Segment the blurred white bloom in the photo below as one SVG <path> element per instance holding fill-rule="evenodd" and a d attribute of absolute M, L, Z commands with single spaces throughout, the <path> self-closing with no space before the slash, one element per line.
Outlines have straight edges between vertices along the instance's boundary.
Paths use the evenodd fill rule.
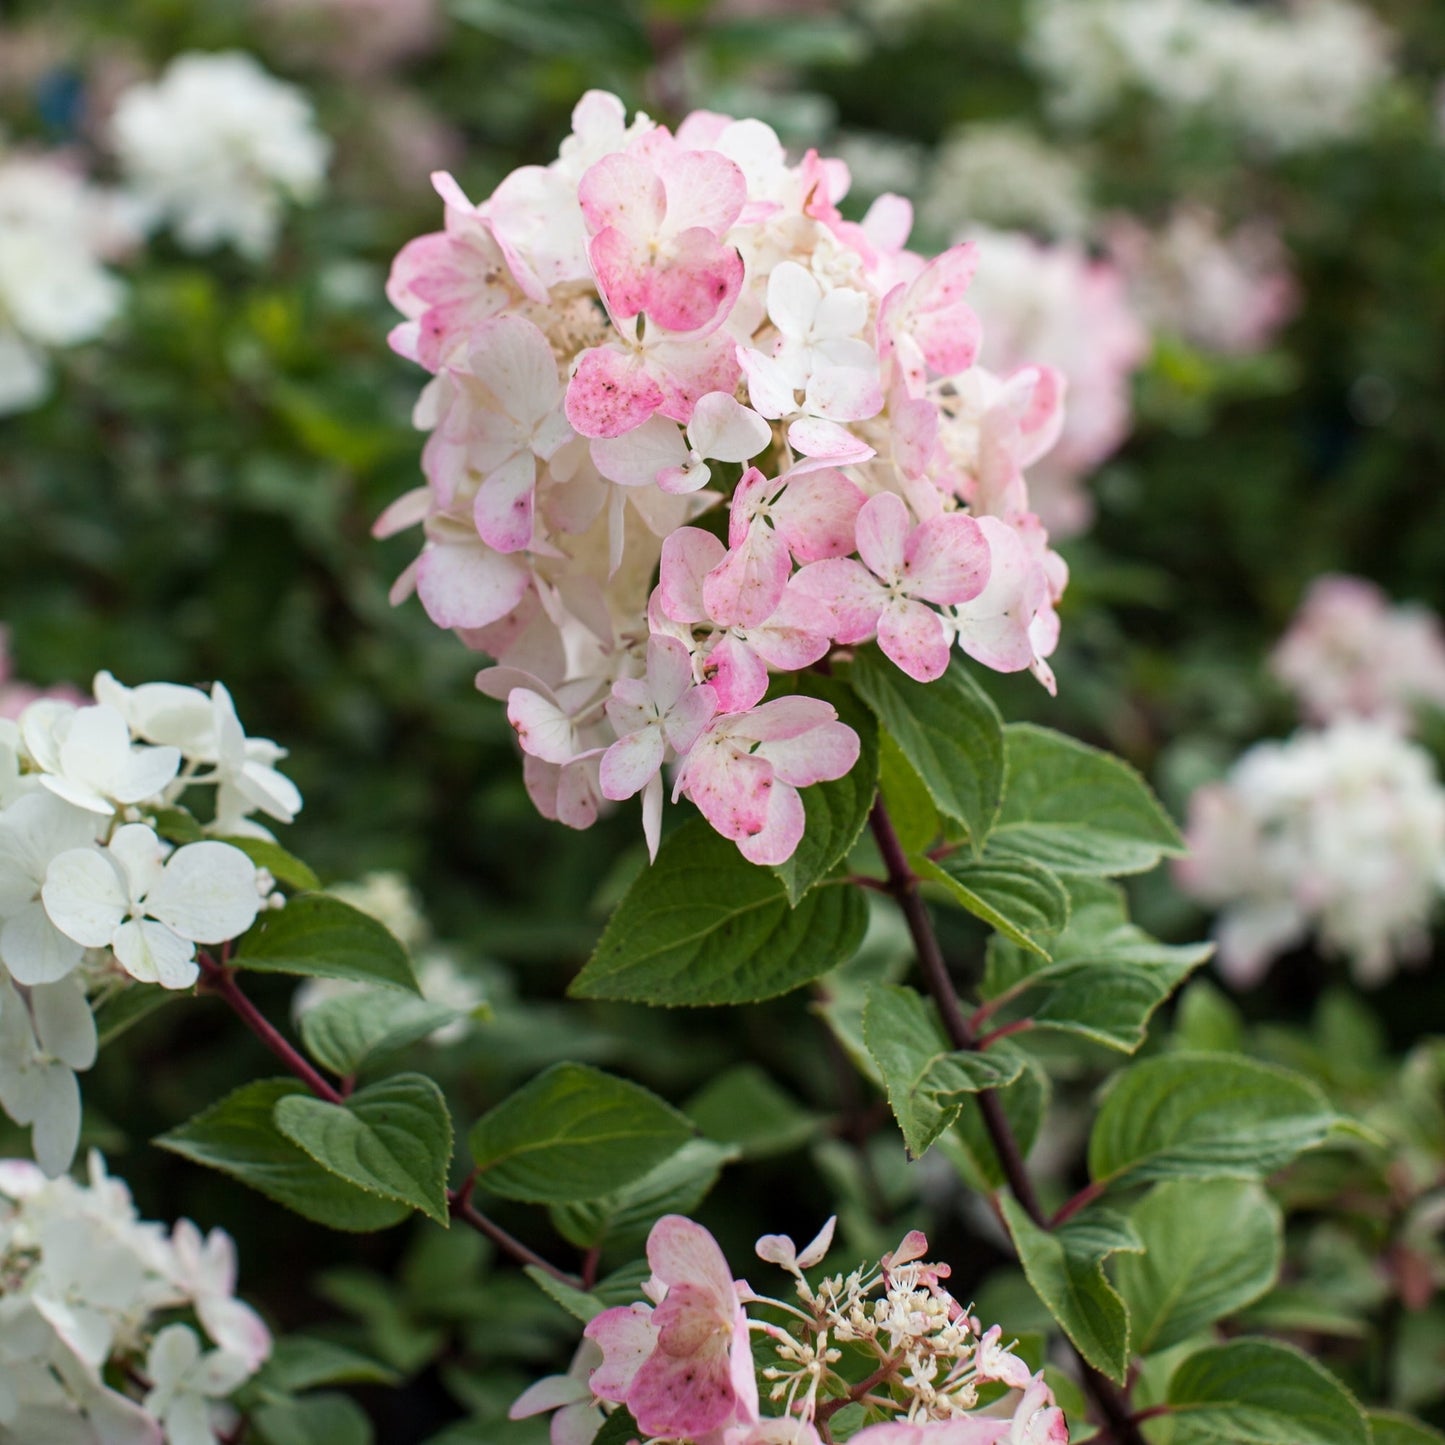
<path fill-rule="evenodd" d="M 1291 625 L 1270 658 L 1271 671 L 1296 697 L 1304 717 L 1311 723 L 1328 723 L 1347 716 L 1374 718 L 1409 731 L 1414 707 L 1423 703 L 1445 708 L 1445 632 L 1437 615 L 1422 606 L 1392 606 L 1384 591 L 1362 578 L 1329 574 L 1315 579 Z"/>
<path fill-rule="evenodd" d="M 1177 881 L 1195 898 L 1222 911 L 1216 930 L 1221 970 L 1233 983 L 1255 983 L 1275 956 L 1303 942 L 1313 930 L 1325 951 L 1346 955 L 1359 982 L 1372 985 L 1389 976 L 1398 960 L 1419 957 L 1428 943 L 1427 924 L 1445 880 L 1445 796 L 1428 753 L 1381 724 L 1346 719 L 1321 732 L 1300 732 L 1287 742 L 1258 744 L 1241 757 L 1224 781 L 1199 789 L 1191 799 L 1187 834 L 1191 853 L 1176 866 Z"/>
<path fill-rule="evenodd" d="M 1084 125 L 1098 119 L 1133 90 L 1176 113 L 1203 113 L 1233 127 L 1271 151 L 1286 152 L 1348 138 L 1359 131 L 1372 93 L 1391 75 L 1390 36 L 1369 10 L 1348 0 L 1297 0 L 1281 7 L 1254 6 L 1227 0 L 1032 0 L 1026 53 L 1051 87 L 1050 106 L 1059 119 Z"/>
<path fill-rule="evenodd" d="M 250 259 L 263 259 L 274 249 L 284 200 L 310 201 L 320 190 L 330 152 L 330 141 L 316 129 L 311 105 L 301 91 L 269 75 L 252 56 L 241 52 L 193 53 L 177 56 L 157 82 L 132 88 L 119 98 L 111 123 L 111 140 L 126 175 L 156 218 L 172 226 L 183 248 L 203 252 L 229 243 Z"/>
<path fill-rule="evenodd" d="M 54 158 L 18 154 L 0 157 L 0 415 L 36 406 L 50 391 L 49 350 L 74 346 L 96 338 L 120 310 L 124 297 L 124 285 L 102 265 L 102 260 L 116 251 L 124 235 L 124 223 L 113 201 Z"/>
<path fill-rule="evenodd" d="M 1024 126 L 1006 122 L 972 123 L 946 136 L 934 159 L 920 208 L 920 220 L 934 235 L 949 236 L 963 228 L 981 225 L 1025 229 L 1068 238 L 1080 237 L 1088 224 L 1089 212 L 1085 174 L 1073 160 Z"/>
<path fill-rule="evenodd" d="M 229 1302 L 253 1321 L 250 1353 L 243 1358 L 212 1334 L 219 1349 L 204 1353 L 196 1330 L 175 1320 L 175 1313 L 192 1308 L 210 1333 L 201 1298 L 186 1282 L 186 1269 L 176 1256 L 185 1230 L 200 1237 L 188 1220 L 178 1223 L 174 1244 L 160 1225 L 139 1219 L 125 1183 L 108 1176 L 98 1154 L 90 1155 L 88 1185 L 63 1177 L 50 1180 L 28 1161 L 0 1161 L 0 1277 L 6 1282 L 0 1304 L 0 1441 L 7 1445 L 96 1445 L 214 1445 L 213 1420 L 235 1417 L 218 1403 L 252 1375 L 270 1351 L 270 1335 L 255 1314 L 232 1298 Z M 221 1281 L 211 1277 L 212 1307 L 221 1299 Z M 214 1230 L 211 1242 L 228 1238 Z"/>
<path fill-rule="evenodd" d="M 256 867 L 247 855 L 229 844 L 211 841 L 189 844 L 172 852 L 146 824 L 128 824 L 117 829 L 107 846 L 72 849 L 52 860 L 41 895 L 50 918 L 63 933 L 88 948 L 110 948 L 127 972 L 136 979 L 174 989 L 190 987 L 200 972 L 195 960 L 195 943 L 219 944 L 238 936 L 252 925 L 260 905 Z"/>

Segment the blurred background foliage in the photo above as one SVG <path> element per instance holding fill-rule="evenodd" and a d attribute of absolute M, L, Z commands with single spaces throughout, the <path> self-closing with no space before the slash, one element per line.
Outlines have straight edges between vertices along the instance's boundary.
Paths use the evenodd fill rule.
<path fill-rule="evenodd" d="M 1092 208 L 1156 221 L 1185 199 L 1212 207 L 1229 223 L 1266 215 L 1287 244 L 1304 303 L 1267 353 L 1239 359 L 1160 341 L 1135 383 L 1135 434 L 1095 478 L 1096 526 L 1062 548 L 1071 565 L 1055 702 L 1027 679 L 988 679 L 1007 717 L 1033 717 L 1123 753 L 1154 779 L 1173 809 L 1255 738 L 1288 730 L 1291 711 L 1261 665 L 1311 577 L 1331 569 L 1370 576 L 1395 596 L 1445 608 L 1445 159 L 1434 94 L 1445 67 L 1445 10 L 1434 0 L 1376 0 L 1396 39 L 1397 68 L 1359 137 L 1301 154 L 1266 158 L 1208 123 L 1164 124 L 1141 100 L 1082 133 L 1056 129 L 1021 50 L 1023 19 L 1016 0 L 818 0 L 451 0 L 438 42 L 381 74 L 337 74 L 276 22 L 280 7 L 215 0 L 11 0 L 0 12 L 0 130 L 12 144 L 91 148 L 107 96 L 184 50 L 243 48 L 307 91 L 336 150 L 325 198 L 291 216 L 270 262 L 187 255 L 157 237 L 123 269 L 130 300 L 104 340 L 67 355 L 48 403 L 0 422 L 0 619 L 11 626 L 15 672 L 33 683 L 85 682 L 103 666 L 127 682 L 226 680 L 248 729 L 283 742 L 307 807 L 284 841 L 334 883 L 383 867 L 405 873 L 459 966 L 484 980 L 494 1015 L 465 1041 L 427 1054 L 465 1121 L 555 1057 L 612 1063 L 696 1110 L 751 1166 L 726 1172 L 705 1216 L 739 1261 L 763 1228 L 807 1236 L 839 1200 L 852 1254 L 878 1253 L 910 1222 L 926 1222 L 964 1297 L 1017 1298 L 985 1213 L 931 1161 L 907 1167 L 894 1132 L 798 997 L 771 1009 L 674 1014 L 563 1004 L 559 995 L 642 855 L 631 807 L 580 835 L 539 819 L 527 800 L 504 712 L 471 688 L 478 659 L 386 591 L 415 551 L 411 539 L 376 543 L 368 530 L 383 506 L 418 482 L 419 437 L 408 420 L 422 374 L 387 350 L 387 265 L 404 241 L 441 224 L 426 170 L 439 165 L 479 199 L 515 166 L 551 158 L 580 91 L 599 86 L 669 122 L 698 105 L 770 121 L 788 143 L 852 158 L 859 204 L 885 188 L 909 192 L 927 216 L 939 144 L 972 122 L 1016 121 L 1061 144 L 1084 169 Z M 329 1235 L 144 1146 L 146 1140 L 269 1063 L 213 1003 L 165 1008 L 107 1051 L 87 1087 L 89 1133 L 134 1183 L 144 1213 L 222 1223 L 241 1239 L 244 1289 L 285 1326 L 320 1318 L 413 1381 L 405 1392 L 361 1391 L 386 1442 L 420 1441 L 467 1411 L 447 1440 L 540 1440 L 540 1426 L 495 1423 L 514 1391 L 570 1348 L 573 1324 L 515 1274 L 481 1275 L 482 1245 L 426 1226 L 355 1241 Z M 1398 1121 L 1442 1160 L 1438 1051 L 1400 1075 L 1379 1062 L 1445 1027 L 1441 976 L 1407 973 L 1372 999 L 1381 1020 L 1329 991 L 1341 968 L 1301 951 L 1239 1006 L 1199 984 L 1182 1005 L 1198 1041 L 1273 1053 Z M 1442 1307 L 1406 1308 L 1377 1261 L 1399 1232 L 1384 1180 L 1363 1182 L 1360 1208 L 1325 1218 L 1299 1183 L 1304 1220 L 1291 1244 L 1296 1329 L 1370 1396 L 1440 1413 Z M 1140 921 L 1169 937 L 1195 936 L 1203 921 L 1158 877 L 1141 888 Z M 1078 1103 L 1044 1143 L 1065 1183 L 1076 1162 Z M 1310 1316 L 1309 1289 L 1332 1271 L 1355 1289 Z M 1107 1062 L 1075 1047 L 1055 1071 L 1087 1084 Z M 498 1212 L 508 1226 L 565 1253 L 543 1223 Z M 901 963 L 907 950 L 883 921 L 870 947 Z M 279 1012 L 287 1002 L 280 986 L 256 992 Z M 978 944 L 959 928 L 958 957 Z"/>

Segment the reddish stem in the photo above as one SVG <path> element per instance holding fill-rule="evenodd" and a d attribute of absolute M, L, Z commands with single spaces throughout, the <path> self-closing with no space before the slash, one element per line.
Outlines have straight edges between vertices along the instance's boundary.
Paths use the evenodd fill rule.
<path fill-rule="evenodd" d="M 1049 1222 L 1048 1228 L 1053 1229 L 1064 1223 L 1105 1193 L 1107 1188 L 1106 1182 L 1095 1181 L 1081 1189 L 1058 1210 Z"/>
<path fill-rule="evenodd" d="M 977 1038 L 976 1048 L 980 1051 L 985 1051 L 995 1042 L 1000 1039 L 1016 1033 L 1025 1032 L 1034 1028 L 1035 1024 L 1033 1018 L 1024 1018 L 1001 1026 Z"/>

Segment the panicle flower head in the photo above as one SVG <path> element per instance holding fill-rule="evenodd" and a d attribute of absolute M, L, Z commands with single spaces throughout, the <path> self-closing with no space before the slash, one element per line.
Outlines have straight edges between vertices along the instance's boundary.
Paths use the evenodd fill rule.
<path fill-rule="evenodd" d="M 70 1164 L 79 1134 L 81 1101 L 75 1074 L 92 1066 L 98 1041 L 92 1008 L 134 982 L 187 989 L 199 975 L 197 947 L 224 944 L 248 930 L 262 909 L 282 902 L 271 877 L 235 842 L 272 837 L 253 815 L 289 822 L 302 805 L 298 790 L 276 767 L 285 752 L 269 739 L 246 737 L 228 691 L 218 682 L 209 691 L 163 683 L 127 688 L 103 671 L 94 681 L 94 701 L 53 694 L 33 698 L 14 719 L 0 719 L 0 1108 L 32 1133 L 33 1148 L 45 1174 L 58 1175 Z M 212 790 L 209 808 L 192 817 L 192 791 Z"/>
<path fill-rule="evenodd" d="M 830 705 L 771 682 L 876 637 L 886 655 L 915 679 L 937 678 L 956 646 L 988 667 L 1048 673 L 1065 573 L 1029 503 L 1024 474 L 1058 436 L 1063 391 L 1056 373 L 1011 359 L 998 375 L 976 364 L 980 330 L 965 297 L 978 260 L 970 243 L 930 260 L 906 248 L 912 209 L 900 196 L 879 196 L 860 223 L 840 216 L 847 167 L 810 151 L 794 162 L 766 124 L 698 111 L 671 132 L 601 91 L 585 94 L 555 162 L 517 169 L 479 204 L 439 173 L 445 229 L 410 241 L 395 260 L 387 292 L 404 317 L 391 344 L 432 374 L 416 408 L 427 486 L 397 500 L 376 524 L 379 536 L 420 524 L 424 546 L 393 591 L 397 601 L 415 591 L 431 619 L 496 660 L 477 685 L 507 703 L 531 796 L 543 815 L 586 828 L 606 804 L 640 795 L 647 843 L 655 853 L 666 792 L 661 771 L 753 862 L 778 864 L 794 851 L 804 816 L 798 790 L 845 774 L 857 759 L 857 740 Z M 726 527 L 693 524 L 726 504 Z"/>
<path fill-rule="evenodd" d="M 6 1302 L 0 1340 L 0 1424 L 9 1439 L 114 1439 L 213 1443 L 237 1418 L 225 1399 L 259 1369 L 271 1350 L 271 1335 L 259 1316 L 235 1296 L 235 1245 L 220 1229 L 204 1237 L 188 1219 L 172 1229 L 140 1219 L 124 1182 L 108 1174 L 98 1153 L 91 1152 L 86 1183 L 47 1177 L 29 1161 L 0 1162 L 0 1289 Z M 187 1311 L 199 1321 L 199 1330 L 183 1318 Z"/>
<path fill-rule="evenodd" d="M 110 139 L 126 177 L 154 221 L 172 226 L 179 243 L 188 251 L 204 252 L 229 244 L 251 260 L 265 259 L 275 247 L 284 201 L 308 202 L 319 192 L 330 154 L 330 142 L 315 127 L 311 105 L 300 90 L 269 75 L 250 54 L 235 51 L 216 53 L 190 52 L 174 58 L 158 81 L 137 85 L 121 94 L 110 121 Z"/>

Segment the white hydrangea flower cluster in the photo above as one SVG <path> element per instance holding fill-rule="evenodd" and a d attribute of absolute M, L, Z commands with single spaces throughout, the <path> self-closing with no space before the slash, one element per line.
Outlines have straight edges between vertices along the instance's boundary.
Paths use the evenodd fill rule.
<path fill-rule="evenodd" d="M 1346 718 L 1319 732 L 1302 731 L 1287 741 L 1259 743 L 1240 758 L 1225 780 L 1198 789 L 1189 803 L 1189 855 L 1177 865 L 1177 880 L 1197 900 L 1222 910 L 1216 929 L 1221 970 L 1230 981 L 1243 986 L 1257 981 L 1274 957 L 1316 935 L 1325 951 L 1347 956 L 1357 981 L 1369 985 L 1385 980 L 1400 960 L 1418 960 L 1428 948 L 1427 924 L 1445 882 L 1445 795 L 1428 752 L 1384 724 Z"/>
<path fill-rule="evenodd" d="M 1297 0 L 1282 7 L 1253 6 L 1228 0 L 1033 0 L 1025 52 L 1051 88 L 1050 108 L 1064 122 L 1086 125 L 1107 113 L 1129 92 L 1142 92 L 1168 111 L 1181 115 L 1202 114 L 1228 125 L 1269 151 L 1286 154 L 1357 135 L 1374 92 L 1392 75 L 1389 34 L 1374 15 L 1351 0 Z"/>
<path fill-rule="evenodd" d="M 401 873 L 387 870 L 368 873 L 353 883 L 334 885 L 328 893 L 382 923 L 404 946 L 414 962 L 420 994 L 425 1001 L 453 1011 L 457 1016 L 426 1035 L 434 1045 L 448 1045 L 464 1037 L 487 1002 L 479 981 L 463 972 L 450 952 L 436 945 L 416 892 Z M 369 985 L 357 981 L 310 977 L 299 986 L 292 1000 L 292 1015 L 296 1019 L 330 999 L 372 991 Z"/>
<path fill-rule="evenodd" d="M 31 1127 L 36 1158 L 51 1177 L 68 1167 L 79 1136 L 80 1096 L 75 1074 L 94 1063 L 98 1037 L 92 1008 L 134 982 L 184 990 L 198 978 L 197 945 L 224 944 L 248 930 L 261 907 L 280 903 L 271 875 L 228 839 L 270 839 L 253 814 L 288 823 L 302 805 L 298 790 L 275 767 L 285 752 L 266 738 L 246 738 L 227 689 L 217 682 L 209 692 L 162 682 L 129 689 L 104 671 L 95 677 L 93 705 L 43 696 L 14 719 L 0 719 L 0 1107 L 18 1124 Z M 204 824 L 185 811 L 189 789 L 215 789 Z"/>
<path fill-rule="evenodd" d="M 330 155 L 330 141 L 316 128 L 312 107 L 302 91 L 269 75 L 250 54 L 188 52 L 175 58 L 158 81 L 133 87 L 120 96 L 111 120 L 110 139 L 125 174 L 153 221 L 171 225 L 181 246 L 196 253 L 229 244 L 250 260 L 265 259 L 275 247 L 284 201 L 308 202 L 319 193 Z"/>
<path fill-rule="evenodd" d="M 33 408 L 50 392 L 50 352 L 95 340 L 116 316 L 124 300 L 124 285 L 104 264 L 126 250 L 135 238 L 123 200 L 115 194 L 88 184 L 74 168 L 53 155 L 14 153 L 0 156 L 0 416 Z"/>
<path fill-rule="evenodd" d="M 1414 710 L 1422 704 L 1445 709 L 1445 631 L 1438 616 L 1420 605 L 1393 606 L 1381 588 L 1363 578 L 1334 574 L 1316 578 L 1288 630 L 1270 658 L 1271 672 L 1293 693 L 1307 722 L 1324 725 L 1348 716 L 1378 719 L 1406 732 L 1412 729 Z"/>
<path fill-rule="evenodd" d="M 99 1154 L 90 1154 L 88 1184 L 65 1177 L 50 1180 L 29 1161 L 0 1161 L 0 1445 L 214 1445 L 238 1420 L 226 1399 L 258 1370 L 271 1351 L 271 1334 L 257 1313 L 235 1297 L 237 1265 L 234 1241 L 219 1228 L 204 1236 L 190 1220 L 181 1219 L 169 1233 L 161 1224 L 140 1219 L 125 1183 L 108 1175 Z"/>

